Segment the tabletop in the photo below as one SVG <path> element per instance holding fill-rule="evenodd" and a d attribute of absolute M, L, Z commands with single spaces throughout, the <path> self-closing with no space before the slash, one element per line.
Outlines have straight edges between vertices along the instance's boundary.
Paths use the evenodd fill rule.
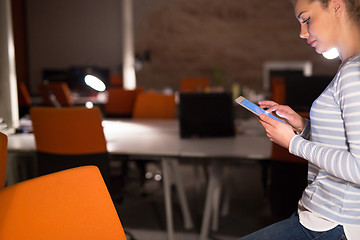
<path fill-rule="evenodd" d="M 175 119 L 164 120 L 154 119 L 107 119 L 103 120 L 104 135 L 107 141 L 107 149 L 110 154 L 119 154 L 157 156 L 190 157 L 215 157 L 267 159 L 271 153 L 271 143 L 266 136 L 261 126 L 255 118 L 238 121 L 236 125 L 237 133 L 234 137 L 192 138 L 180 138 L 179 120 Z M 8 136 L 8 152 L 29 152 L 37 150 L 33 133 L 25 133 L 23 134 L 13 134 Z"/>

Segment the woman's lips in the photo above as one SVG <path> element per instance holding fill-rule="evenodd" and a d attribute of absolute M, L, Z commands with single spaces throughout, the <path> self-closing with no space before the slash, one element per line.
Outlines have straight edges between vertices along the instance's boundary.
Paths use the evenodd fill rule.
<path fill-rule="evenodd" d="M 308 44 L 312 47 L 313 47 L 315 42 L 317 41 L 315 40 L 311 41 L 307 41 Z"/>

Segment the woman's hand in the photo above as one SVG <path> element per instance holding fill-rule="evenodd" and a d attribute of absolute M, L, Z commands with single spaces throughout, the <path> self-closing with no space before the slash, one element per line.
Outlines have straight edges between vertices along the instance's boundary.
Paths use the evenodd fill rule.
<path fill-rule="evenodd" d="M 264 114 L 260 114 L 259 117 L 260 122 L 264 128 L 270 140 L 281 146 L 282 146 L 288 149 L 289 147 L 290 142 L 292 138 L 295 134 L 294 131 L 290 125 L 281 122 L 272 118 L 271 117 Z"/>
<path fill-rule="evenodd" d="M 267 108 L 266 112 L 274 113 L 284 120 L 290 125 L 292 126 L 294 131 L 301 132 L 304 128 L 306 123 L 305 119 L 298 114 L 292 109 L 288 106 L 284 105 L 280 105 L 272 101 L 259 101 L 258 104 L 259 104 L 261 108 Z"/>

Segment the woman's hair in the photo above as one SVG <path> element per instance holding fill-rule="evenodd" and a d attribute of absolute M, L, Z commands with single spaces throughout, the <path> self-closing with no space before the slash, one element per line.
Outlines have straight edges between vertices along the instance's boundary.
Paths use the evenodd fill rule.
<path fill-rule="evenodd" d="M 343 0 L 347 10 L 349 18 L 353 20 L 360 26 L 360 0 Z M 321 3 L 323 8 L 327 8 L 329 5 L 330 0 L 307 0 L 311 3 L 315 1 L 317 1 Z M 298 0 L 293 0 L 291 1 L 295 4 L 297 1 Z"/>

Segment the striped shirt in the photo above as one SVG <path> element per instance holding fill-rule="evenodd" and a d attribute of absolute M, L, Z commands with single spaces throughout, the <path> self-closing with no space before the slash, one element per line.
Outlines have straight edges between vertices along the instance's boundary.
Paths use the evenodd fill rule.
<path fill-rule="evenodd" d="M 360 54 L 357 54 L 344 63 L 332 81 L 324 91 L 314 102 L 311 108 L 310 115 L 310 120 L 301 135 L 297 135 L 293 137 L 290 143 L 289 151 L 293 154 L 308 160 L 308 185 L 305 190 L 300 201 L 301 206 L 318 216 L 320 216 L 328 221 L 346 226 L 353 226 L 360 227 Z"/>

